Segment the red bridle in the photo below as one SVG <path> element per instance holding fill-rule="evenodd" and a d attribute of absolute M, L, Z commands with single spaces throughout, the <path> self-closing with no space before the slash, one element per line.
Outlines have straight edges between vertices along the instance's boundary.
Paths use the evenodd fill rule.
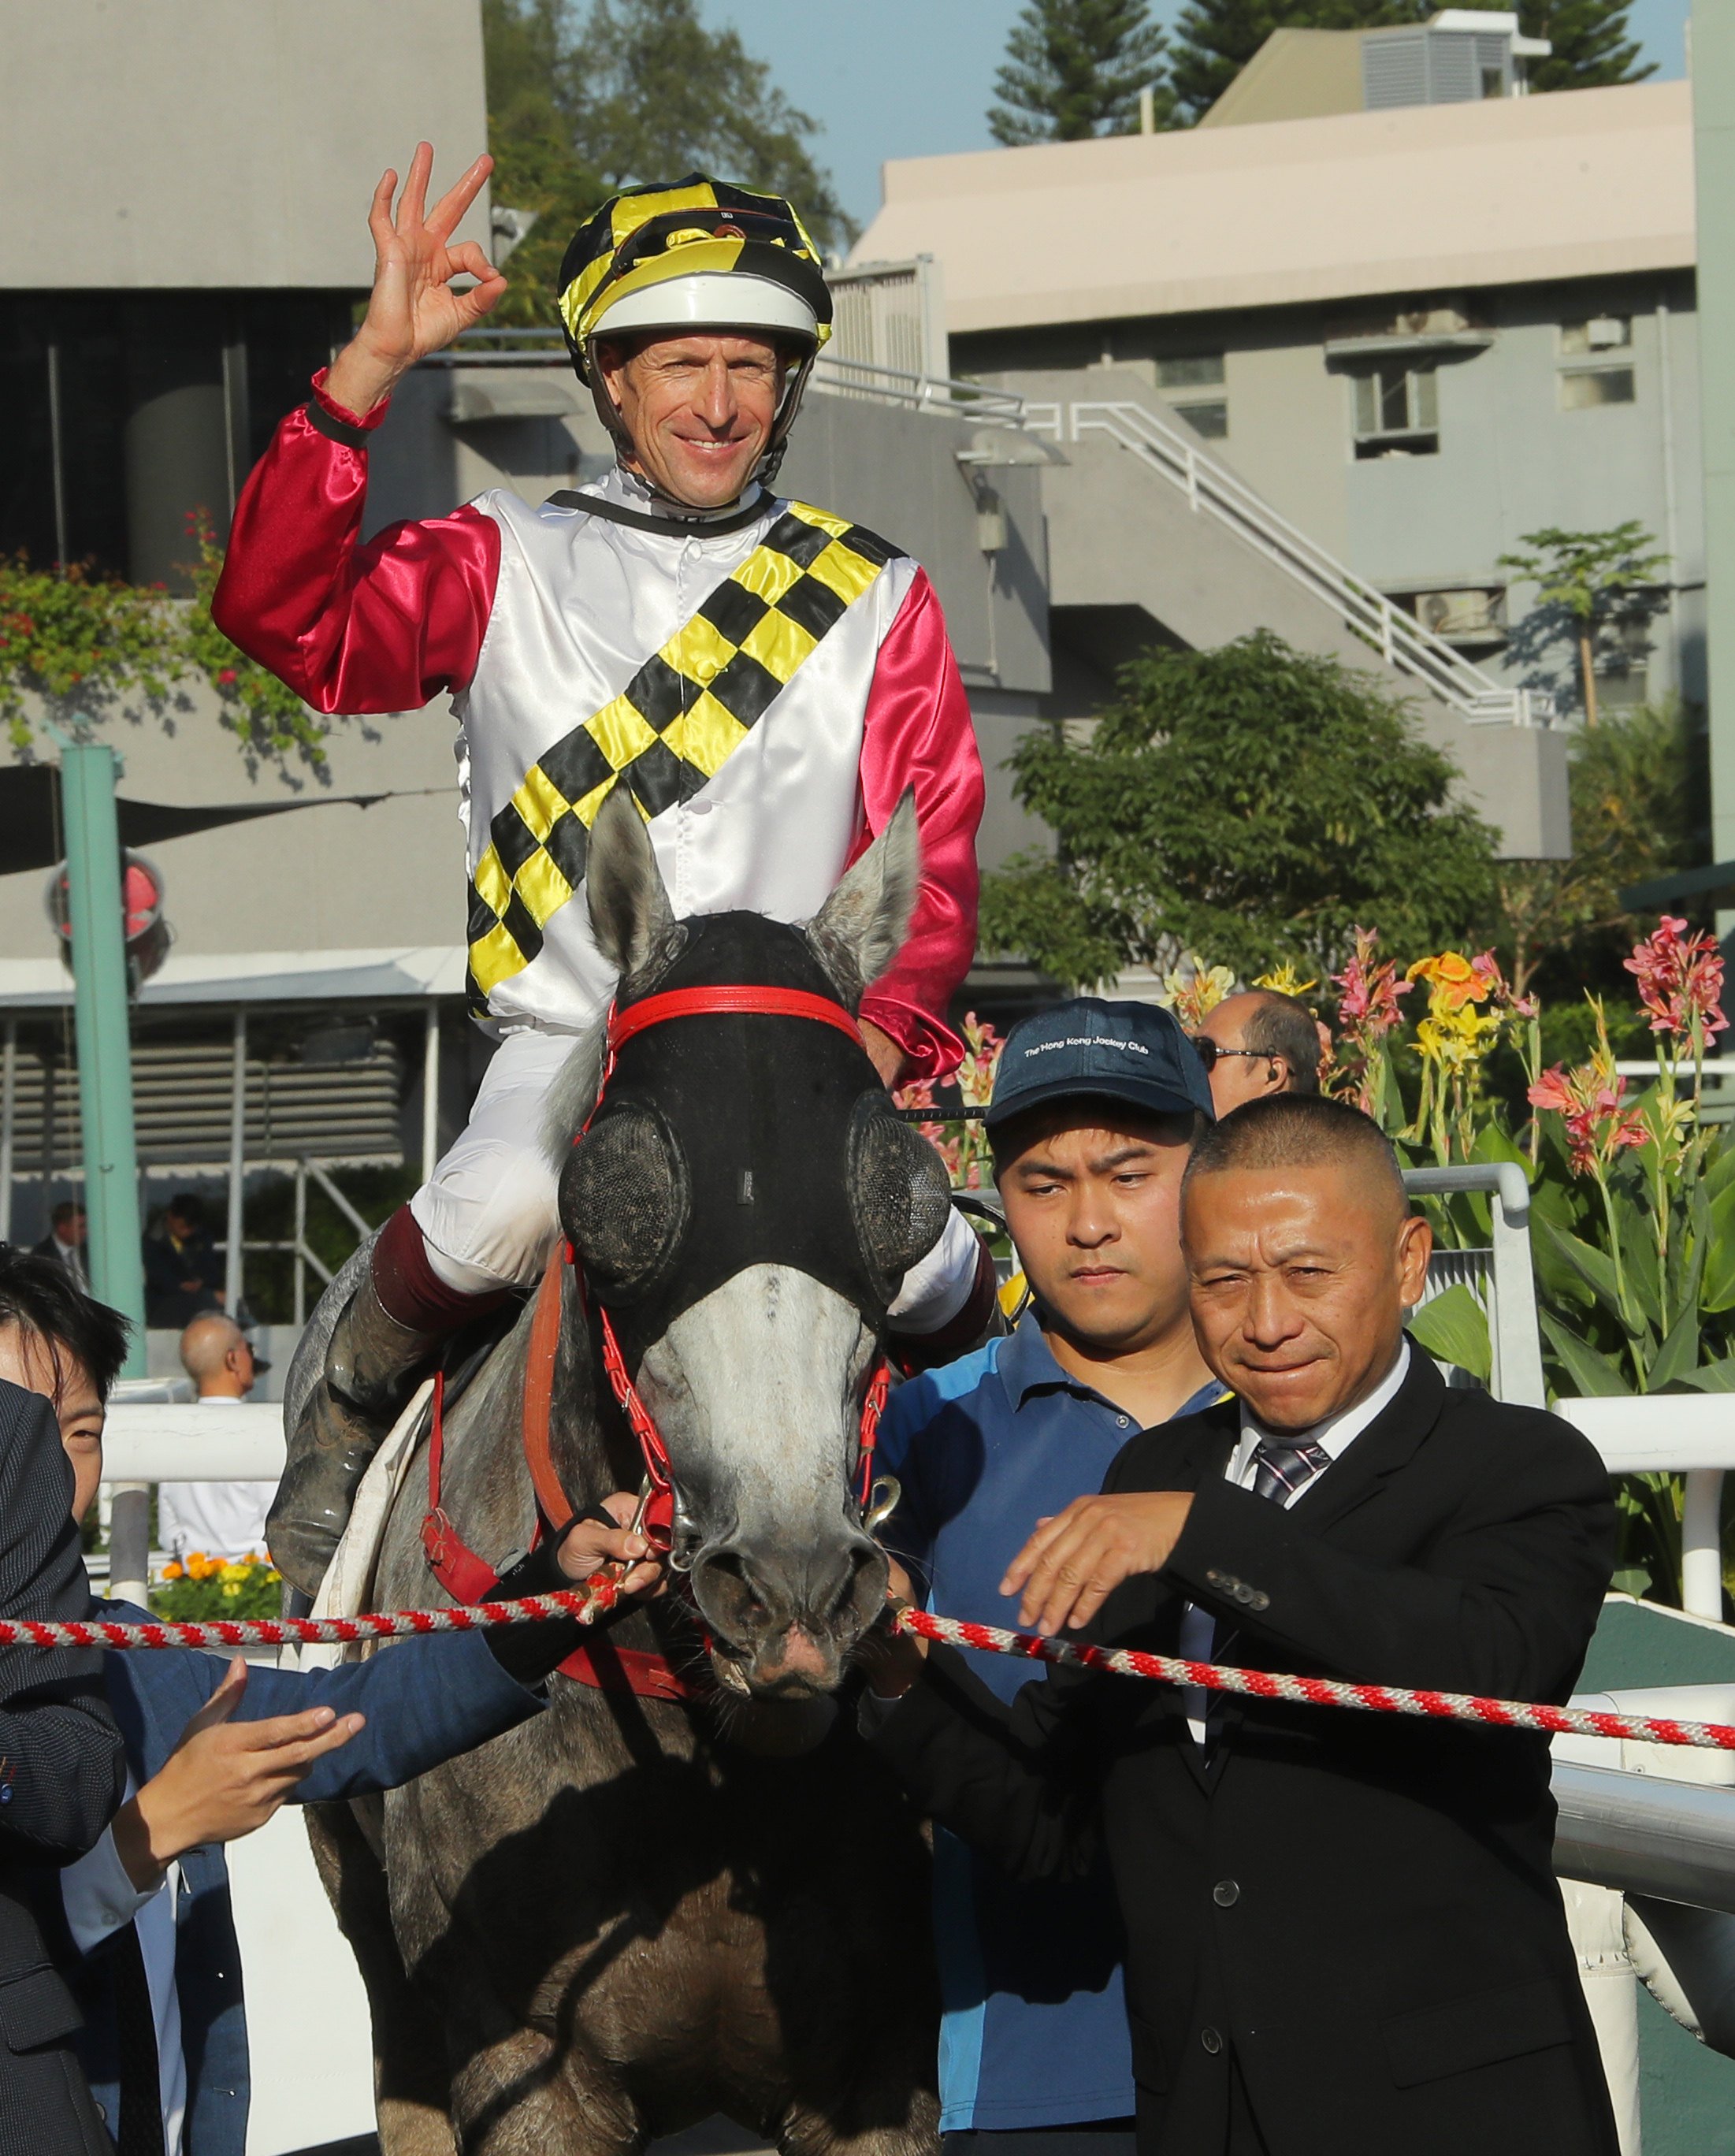
<path fill-rule="evenodd" d="M 793 1017 L 826 1024 L 863 1046 L 858 1024 L 839 1004 L 812 992 L 767 986 L 733 985 L 672 990 L 649 996 L 621 1011 L 611 1006 L 607 1024 L 607 1055 L 596 1101 L 577 1137 L 582 1138 L 602 1103 L 620 1050 L 629 1041 L 660 1023 L 691 1016 L 738 1015 Z M 676 1495 L 668 1450 L 629 1372 L 607 1309 L 596 1302 L 603 1363 L 613 1394 L 639 1446 L 648 1486 L 638 1519 L 640 1531 L 660 1550 L 672 1548 Z M 878 1425 L 889 1390 L 890 1370 L 881 1358 L 864 1396 L 859 1426 L 860 1506 L 865 1515 L 870 1507 Z M 586 1285 L 571 1243 L 565 1250 L 583 1295 Z"/>

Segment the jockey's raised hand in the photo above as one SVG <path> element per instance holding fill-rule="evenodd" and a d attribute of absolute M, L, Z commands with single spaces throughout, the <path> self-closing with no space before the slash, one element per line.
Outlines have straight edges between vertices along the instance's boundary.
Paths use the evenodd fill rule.
<path fill-rule="evenodd" d="M 388 169 L 373 193 L 368 220 L 376 249 L 376 270 L 367 312 L 357 334 L 332 365 L 326 388 L 334 401 L 361 416 L 368 413 L 410 367 L 486 317 L 506 290 L 506 281 L 475 241 L 451 244 L 451 235 L 487 181 L 494 163 L 488 155 L 480 156 L 429 210 L 425 202 L 434 155 L 430 143 L 418 144 L 394 213 L 398 174 Z M 461 293 L 452 289 L 452 280 L 467 274 L 480 281 Z"/>

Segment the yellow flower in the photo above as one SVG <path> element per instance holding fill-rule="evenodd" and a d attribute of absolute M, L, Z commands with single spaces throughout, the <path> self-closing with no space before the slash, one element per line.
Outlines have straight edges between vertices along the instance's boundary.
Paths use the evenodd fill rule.
<path fill-rule="evenodd" d="M 1437 1063 L 1449 1073 L 1456 1074 L 1475 1065 L 1493 1046 L 1502 1024 L 1498 1015 L 1481 1013 L 1466 1004 L 1444 1013 L 1432 1006 L 1429 1015 L 1417 1025 L 1415 1048 L 1425 1060 Z"/>
<path fill-rule="evenodd" d="M 244 1582 L 248 1578 L 250 1569 L 249 1563 L 239 1562 L 227 1562 L 219 1568 L 221 1578 L 226 1582 L 239 1583 Z"/>
<path fill-rule="evenodd" d="M 238 1599 L 242 1590 L 239 1582 L 228 1582 L 222 1586 L 221 1592 L 224 1599 Z"/>
<path fill-rule="evenodd" d="M 1157 1000 L 1172 1009 L 1184 1028 L 1191 1031 L 1234 989 L 1235 976 L 1229 968 L 1221 966 L 1208 967 L 1198 954 L 1186 953 L 1181 967 L 1164 976 L 1164 994 Z"/>
<path fill-rule="evenodd" d="M 1286 960 L 1273 971 L 1255 978 L 1252 983 L 1253 987 L 1293 997 L 1298 997 L 1317 986 L 1317 979 L 1301 980 L 1292 963 Z"/>

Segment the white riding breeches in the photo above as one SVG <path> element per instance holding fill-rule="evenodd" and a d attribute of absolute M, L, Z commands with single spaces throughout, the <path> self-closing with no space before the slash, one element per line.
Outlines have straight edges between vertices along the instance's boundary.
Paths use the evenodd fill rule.
<path fill-rule="evenodd" d="M 434 1271 L 459 1293 L 481 1294 L 503 1286 L 527 1286 L 539 1277 L 558 1233 L 557 1168 L 544 1149 L 542 1124 L 548 1092 L 579 1036 L 536 1029 L 513 1032 L 501 1040 L 485 1074 L 467 1125 L 409 1204 Z M 952 1211 L 939 1242 L 907 1275 L 890 1314 L 899 1331 L 921 1337 L 937 1332 L 962 1308 L 974 1281 L 978 1245 L 962 1216 Z"/>

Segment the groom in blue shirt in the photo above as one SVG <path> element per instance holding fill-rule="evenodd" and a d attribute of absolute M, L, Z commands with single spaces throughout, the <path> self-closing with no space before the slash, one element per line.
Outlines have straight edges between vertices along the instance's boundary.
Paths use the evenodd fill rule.
<path fill-rule="evenodd" d="M 1035 1521 L 1100 1488 L 1111 1461 L 1138 1430 L 1199 1410 L 1224 1395 L 1198 1353 L 1178 1231 L 1179 1186 L 1193 1132 L 1214 1115 L 1204 1061 L 1170 1012 L 1148 1005 L 1081 997 L 1022 1022 L 1008 1035 L 986 1123 L 1009 1233 L 1030 1291 L 1029 1306 L 1010 1335 L 897 1389 L 881 1424 L 880 1458 L 903 1491 L 883 1536 L 938 1614 L 996 1625 L 1009 1621 L 999 1583 Z M 936 1833 L 934 1917 L 944 2006 L 939 2070 L 947 2156 L 1110 2156 L 1132 2147 L 1133 2082 L 1121 1977 L 1119 1922 L 1106 1872 L 1082 1883 L 1016 1884 L 942 1830 Z M 1009 1700 L 1031 1676 L 1028 1663 L 987 1656 L 978 1675 Z"/>

